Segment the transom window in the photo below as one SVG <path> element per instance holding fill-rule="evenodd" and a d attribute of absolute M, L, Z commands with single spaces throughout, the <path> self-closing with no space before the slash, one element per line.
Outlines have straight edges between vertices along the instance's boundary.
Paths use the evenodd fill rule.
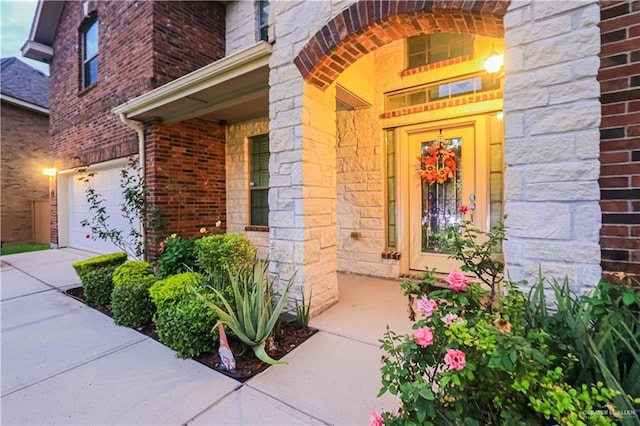
<path fill-rule="evenodd" d="M 455 97 L 498 89 L 500 88 L 501 81 L 488 74 L 486 74 L 430 85 L 425 85 L 386 94 L 386 110 L 391 110 L 413 106 Z"/>
<path fill-rule="evenodd" d="M 413 68 L 462 56 L 473 54 L 473 36 L 469 34 L 443 33 L 435 33 L 433 34 L 423 35 L 407 38 L 408 68 Z"/>
<path fill-rule="evenodd" d="M 269 139 L 268 135 L 261 135 L 249 138 L 250 146 L 250 225 L 257 226 L 268 226 L 269 207 L 268 203 L 269 181 L 269 159 L 270 155 L 269 148 Z"/>
<path fill-rule="evenodd" d="M 258 19 L 258 39 L 264 41 L 268 41 L 268 35 L 269 13 L 269 0 L 261 0 L 256 3 L 257 5 L 258 11 L 257 15 Z"/>
<path fill-rule="evenodd" d="M 98 81 L 98 46 L 99 38 L 97 17 L 94 16 L 84 24 L 81 30 L 82 46 L 82 87 L 86 88 L 94 84 Z"/>

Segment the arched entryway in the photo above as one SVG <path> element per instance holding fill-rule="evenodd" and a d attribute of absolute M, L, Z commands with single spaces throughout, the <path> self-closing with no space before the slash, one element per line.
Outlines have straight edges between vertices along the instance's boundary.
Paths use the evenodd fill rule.
<path fill-rule="evenodd" d="M 482 225 L 490 225 L 493 202 L 509 214 L 511 234 L 504 253 L 513 278 L 530 278 L 541 264 L 544 271 L 566 273 L 571 280 L 599 274 L 598 244 L 587 230 L 578 229 L 579 222 L 599 211 L 589 189 L 597 186 L 596 178 L 576 178 L 572 171 L 591 166 L 598 153 L 576 152 L 576 137 L 597 134 L 598 105 L 591 105 L 592 93 L 581 92 L 554 105 L 541 101 L 540 92 L 548 95 L 557 81 L 551 70 L 567 64 L 570 69 L 597 56 L 597 21 L 591 20 L 589 4 L 555 7 L 541 1 L 534 6 L 507 2 L 414 2 L 358 1 L 334 14 L 327 23 L 325 14 L 334 4 L 318 6 L 302 19 L 301 9 L 285 9 L 276 17 L 313 28 L 304 43 L 292 41 L 302 48 L 286 63 L 286 53 L 277 50 L 271 73 L 271 175 L 270 206 L 278 205 L 270 217 L 270 247 L 273 270 L 288 273 L 297 268 L 299 284 L 312 291 L 319 311 L 337 300 L 336 270 L 391 276 L 413 269 L 405 252 L 416 217 L 407 212 L 406 204 L 423 196 L 410 186 L 417 181 L 408 172 L 416 155 L 407 146 L 426 148 L 437 139 L 441 128 L 445 140 L 459 140 L 458 130 L 472 132 L 484 192 L 464 193 L 464 201 L 473 202 L 469 195 L 484 199 Z M 474 41 L 472 52 L 420 65 L 408 66 L 407 45 L 416 36 L 449 34 L 472 34 Z M 505 84 L 484 89 L 480 68 L 486 54 L 494 49 L 504 51 L 507 58 Z M 551 43 L 578 40 L 557 25 L 545 25 L 555 20 L 580 23 L 577 33 L 584 36 L 579 49 L 550 50 Z M 396 208 L 397 253 L 389 249 L 391 187 L 404 191 L 394 201 L 406 209 Z M 547 145 L 571 137 L 574 145 L 559 153 L 548 152 Z M 498 163 L 496 182 L 504 181 L 505 195 L 492 193 L 493 164 Z M 571 171 L 567 176 L 550 176 L 549 171 L 559 161 Z M 568 121 L 565 108 L 578 104 L 584 115 Z M 394 163 L 405 175 L 389 176 L 389 154 L 397 155 Z M 538 249 L 543 245 L 562 258 L 552 259 Z M 498 120 L 504 94 L 505 131 Z M 395 104 L 394 96 L 419 99 Z M 580 77 L 595 82 L 595 73 L 586 72 Z M 291 64 L 298 70 L 301 81 L 293 75 Z M 570 252 L 576 246 L 584 256 Z M 511 23 L 505 33 L 503 22 Z M 540 154 L 540 142 L 547 157 Z M 473 86 L 479 77 L 481 87 Z M 478 183 L 478 170 L 472 179 Z M 424 93 L 409 93 L 416 88 Z M 425 101 L 431 92 L 437 95 Z"/>

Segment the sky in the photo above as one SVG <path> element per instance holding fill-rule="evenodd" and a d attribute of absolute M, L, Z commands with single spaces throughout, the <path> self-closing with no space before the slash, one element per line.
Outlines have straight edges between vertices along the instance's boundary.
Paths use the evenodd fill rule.
<path fill-rule="evenodd" d="M 33 0 L 0 0 L 0 55 L 2 58 L 9 57 L 15 57 L 36 68 L 49 75 L 49 65 L 28 59 L 23 57 L 20 49 L 29 37 L 37 1 Z"/>

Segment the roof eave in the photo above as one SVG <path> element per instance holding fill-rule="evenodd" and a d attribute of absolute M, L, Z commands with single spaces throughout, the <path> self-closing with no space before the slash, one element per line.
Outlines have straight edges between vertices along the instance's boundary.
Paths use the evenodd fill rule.
<path fill-rule="evenodd" d="M 9 96 L 5 94 L 0 94 L 0 99 L 1 101 L 16 105 L 26 109 L 45 114 L 49 115 L 49 109 L 38 105 Z"/>
<path fill-rule="evenodd" d="M 53 45 L 62 10 L 64 5 L 64 1 L 44 0 L 39 0 L 35 12 L 28 40 L 26 41 L 21 50 L 23 55 L 28 58 L 48 63 L 53 56 Z"/>
<path fill-rule="evenodd" d="M 117 114 L 123 114 L 127 117 L 134 118 L 139 115 L 197 92 L 211 84 L 212 76 L 216 76 L 222 80 L 233 77 L 260 66 L 268 66 L 269 60 L 272 50 L 272 46 L 266 42 L 261 41 L 245 49 L 234 53 L 184 76 L 170 82 L 154 90 L 116 107 L 112 111 Z"/>
<path fill-rule="evenodd" d="M 53 48 L 34 41 L 29 40 L 21 47 L 22 54 L 24 57 L 45 63 L 49 63 L 53 55 Z"/>

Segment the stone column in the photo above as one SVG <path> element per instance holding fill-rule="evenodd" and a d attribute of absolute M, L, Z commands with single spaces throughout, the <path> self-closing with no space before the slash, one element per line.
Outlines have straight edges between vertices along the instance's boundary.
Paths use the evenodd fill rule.
<path fill-rule="evenodd" d="M 305 82 L 293 62 L 294 55 L 321 23 L 318 19 L 329 15 L 329 2 L 273 2 L 272 12 L 276 18 L 274 50 L 270 60 L 270 133 L 269 254 L 271 272 L 280 274 L 281 284 L 295 274 L 296 287 L 289 298 L 299 298 L 301 287 L 307 296 L 313 291 L 312 314 L 322 311 L 337 301 L 336 202 L 336 142 L 335 87 L 323 91 Z"/>
<path fill-rule="evenodd" d="M 599 237 L 601 221 L 599 202 L 599 128 L 600 118 L 599 85 L 596 79 L 599 65 L 600 36 L 598 27 L 599 9 L 597 1 L 516 1 L 511 2 L 504 20 L 505 26 L 506 64 L 504 108 L 505 118 L 505 185 L 507 238 L 504 249 L 508 272 L 513 280 L 527 279 L 531 285 L 538 279 L 538 267 L 544 276 L 561 280 L 568 277 L 574 289 L 579 292 L 596 285 L 601 275 Z"/>

